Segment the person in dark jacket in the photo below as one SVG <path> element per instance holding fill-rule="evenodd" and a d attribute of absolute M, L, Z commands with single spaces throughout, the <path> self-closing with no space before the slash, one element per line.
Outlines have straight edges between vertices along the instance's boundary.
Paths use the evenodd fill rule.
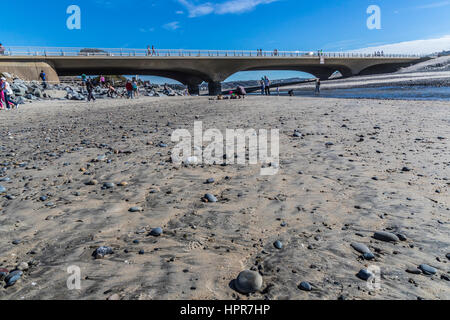
<path fill-rule="evenodd" d="M 88 101 L 90 102 L 91 100 L 95 101 L 96 100 L 93 94 L 94 86 L 94 85 L 91 79 L 88 79 L 86 83 L 86 88 L 88 92 Z"/>

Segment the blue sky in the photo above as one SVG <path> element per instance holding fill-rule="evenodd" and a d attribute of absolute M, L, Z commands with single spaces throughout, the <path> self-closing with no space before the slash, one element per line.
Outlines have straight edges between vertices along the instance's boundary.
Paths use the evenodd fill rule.
<path fill-rule="evenodd" d="M 424 39 L 440 39 L 450 34 L 450 1 L 442 0 L 326 0 L 322 1 L 298 0 L 222 0 L 218 1 L 196 0 L 130 0 L 126 1 L 110 0 L 45 0 L 39 1 L 15 0 L 2 3 L 3 18 L 0 33 L 0 41 L 6 46 L 66 46 L 116 48 L 120 47 L 143 48 L 150 44 L 158 48 L 211 49 L 234 49 L 297 50 L 306 51 L 322 49 L 326 51 L 342 51 Z M 81 9 L 81 30 L 68 30 L 66 26 L 68 16 L 66 12 L 68 5 L 78 5 Z M 381 30 L 371 30 L 367 28 L 366 21 L 369 16 L 366 11 L 369 5 L 378 5 L 381 10 Z M 450 47 L 450 38 L 443 38 L 448 42 Z"/>

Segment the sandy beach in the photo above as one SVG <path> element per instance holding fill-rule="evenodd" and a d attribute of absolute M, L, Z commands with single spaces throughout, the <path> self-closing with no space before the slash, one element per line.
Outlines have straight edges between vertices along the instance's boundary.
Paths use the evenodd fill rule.
<path fill-rule="evenodd" d="M 294 300 L 319 299 L 450 299 L 450 218 L 450 102 L 358 100 L 250 96 L 244 100 L 211 101 L 208 97 L 142 98 L 135 100 L 99 100 L 94 103 L 70 101 L 44 101 L 22 105 L 18 111 L 0 111 L 0 183 L 5 189 L 0 198 L 0 268 L 11 270 L 22 265 L 23 277 L 11 287 L 0 286 L 0 299 L 122 299 L 163 300 L 167 299 Z M 261 165 L 219 165 L 175 166 L 171 161 L 171 135 L 175 129 L 193 130 L 195 121 L 202 121 L 204 128 L 231 129 L 280 129 L 280 170 L 275 176 L 260 176 Z M 245 269 L 259 271 L 264 281 L 261 292 L 244 296 L 233 289 L 233 280 Z M 371 291 L 356 275 L 361 269 L 374 265 L 381 269 L 380 290 Z M 81 271 L 81 290 L 68 290 L 69 266 L 78 266 Z M 395 244 L 372 238 L 376 231 L 385 231 L 405 236 Z M 364 260 L 351 243 L 365 244 L 376 257 L 373 261 Z M 409 273 L 424 263 L 437 269 L 434 276 Z M 115 252 L 97 260 L 91 255 L 100 246 L 110 246 Z M 218 203 L 201 202 L 206 192 L 216 195 Z M 303 280 L 311 283 L 312 291 L 302 291 L 298 287 Z M 149 234 L 152 228 L 163 228 L 163 234 L 157 238 Z M 280 250 L 273 246 L 277 239 L 284 245 Z M 113 188 L 103 188 L 105 183 L 114 183 Z M 294 138 L 295 129 L 303 134 Z M 215 183 L 205 183 L 212 177 Z"/>

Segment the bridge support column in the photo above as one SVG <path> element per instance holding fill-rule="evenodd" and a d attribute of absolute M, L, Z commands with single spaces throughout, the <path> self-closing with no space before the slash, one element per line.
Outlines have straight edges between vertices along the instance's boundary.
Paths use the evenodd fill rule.
<path fill-rule="evenodd" d="M 187 87 L 188 87 L 188 91 L 190 95 L 199 95 L 200 93 L 200 89 L 198 84 L 188 84 Z"/>
<path fill-rule="evenodd" d="M 218 82 L 212 81 L 208 83 L 209 93 L 210 96 L 216 96 L 221 94 L 222 92 L 222 86 L 221 82 Z"/>

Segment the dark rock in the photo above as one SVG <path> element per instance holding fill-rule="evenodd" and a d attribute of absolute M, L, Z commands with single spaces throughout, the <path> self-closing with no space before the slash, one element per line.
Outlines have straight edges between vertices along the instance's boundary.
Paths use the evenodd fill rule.
<path fill-rule="evenodd" d="M 12 286 L 22 277 L 23 273 L 22 271 L 18 270 L 17 270 L 8 274 L 5 279 L 6 286 L 4 287 L 8 287 Z"/>
<path fill-rule="evenodd" d="M 110 189 L 115 187 L 115 184 L 110 182 L 107 182 L 103 184 L 103 188 L 106 189 Z"/>
<path fill-rule="evenodd" d="M 396 242 L 400 241 L 398 237 L 395 234 L 387 232 L 381 231 L 379 232 L 375 232 L 374 237 L 376 239 L 381 241 L 390 242 Z"/>
<path fill-rule="evenodd" d="M 219 201 L 218 200 L 214 195 L 208 193 L 208 195 L 207 193 L 204 197 L 204 199 L 208 202 L 214 203 Z"/>
<path fill-rule="evenodd" d="M 397 237 L 398 237 L 400 241 L 407 241 L 407 237 L 403 234 L 399 234 L 398 232 Z"/>
<path fill-rule="evenodd" d="M 373 253 L 369 252 L 370 253 L 365 253 L 363 254 L 363 258 L 366 260 L 373 260 L 375 257 Z"/>
<path fill-rule="evenodd" d="M 158 237 L 162 235 L 163 233 L 163 232 L 162 228 L 158 227 L 159 228 L 155 228 L 151 230 L 150 235 L 153 236 Z"/>
<path fill-rule="evenodd" d="M 261 276 L 258 272 L 247 270 L 242 272 L 241 272 L 235 282 L 235 288 L 236 288 L 238 292 L 245 294 L 253 293 L 257 292 L 261 290 L 263 284 L 263 280 Z"/>
<path fill-rule="evenodd" d="M 94 251 L 93 256 L 97 259 L 101 259 L 105 257 L 107 255 L 113 254 L 114 253 L 112 248 L 111 247 L 103 246 L 98 248 Z"/>
<path fill-rule="evenodd" d="M 419 269 L 415 268 L 409 268 L 405 271 L 408 273 L 415 274 L 417 275 L 422 273 L 423 272 Z"/>
<path fill-rule="evenodd" d="M 129 212 L 135 213 L 136 212 L 142 212 L 143 210 L 143 208 L 141 207 L 133 207 L 129 209 Z"/>
<path fill-rule="evenodd" d="M 282 249 L 283 247 L 283 245 L 281 241 L 277 240 L 274 244 L 274 247 L 278 249 Z"/>
<path fill-rule="evenodd" d="M 373 274 L 371 273 L 366 269 L 361 269 L 357 275 L 357 277 L 361 279 L 362 280 L 366 281 L 370 279 L 372 276 L 373 278 Z"/>
<path fill-rule="evenodd" d="M 434 268 L 426 264 L 421 264 L 419 267 L 420 270 L 426 275 L 435 275 L 437 272 L 438 271 Z"/>
<path fill-rule="evenodd" d="M 366 245 L 359 243 L 352 243 L 351 246 L 357 251 L 362 254 L 369 253 L 371 253 L 371 251 Z"/>
<path fill-rule="evenodd" d="M 299 286 L 299 289 L 303 291 L 311 291 L 312 289 L 311 285 L 307 282 L 301 282 Z"/>

